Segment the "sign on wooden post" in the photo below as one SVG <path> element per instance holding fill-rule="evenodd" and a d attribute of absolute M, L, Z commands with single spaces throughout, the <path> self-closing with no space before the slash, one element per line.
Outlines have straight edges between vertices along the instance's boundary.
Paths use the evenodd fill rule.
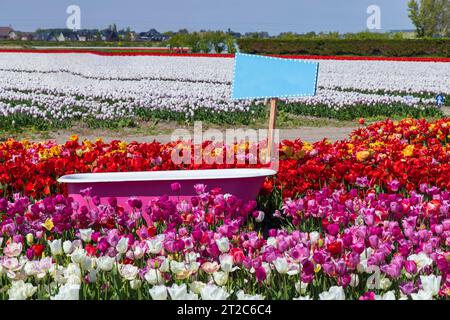
<path fill-rule="evenodd" d="M 270 99 L 270 109 L 268 139 L 268 153 L 272 160 L 273 142 L 273 135 L 276 123 L 276 106 L 277 98 L 292 98 L 306 96 L 312 96 L 316 94 L 318 71 L 319 64 L 317 62 L 295 59 L 289 59 L 237 53 L 235 56 L 234 71 L 231 96 L 232 99 L 244 99 L 248 100 L 261 99 Z"/>

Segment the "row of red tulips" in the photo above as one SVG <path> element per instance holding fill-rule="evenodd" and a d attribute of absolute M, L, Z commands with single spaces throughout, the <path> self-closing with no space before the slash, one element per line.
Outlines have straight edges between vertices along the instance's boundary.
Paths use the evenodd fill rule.
<path fill-rule="evenodd" d="M 325 140 L 311 144 L 300 140 L 281 142 L 280 149 L 279 171 L 274 179 L 268 179 L 264 185 L 263 193 L 271 193 L 275 188 L 285 197 L 293 197 L 309 190 L 318 190 L 325 186 L 332 188 L 355 186 L 361 185 L 387 191 L 418 190 L 422 184 L 431 185 L 444 189 L 450 188 L 450 172 L 448 144 L 449 137 L 450 119 L 443 119 L 432 122 L 421 120 L 406 119 L 398 122 L 388 120 L 363 127 L 353 132 L 348 139 L 331 143 Z M 214 164 L 177 165 L 171 160 L 172 151 L 178 146 L 177 142 L 162 144 L 158 142 L 145 143 L 113 141 L 107 144 L 100 139 L 94 142 L 80 140 L 74 136 L 62 146 L 52 142 L 38 143 L 10 140 L 0 143 L 0 189 L 3 194 L 9 196 L 18 192 L 36 198 L 58 192 L 65 192 L 64 187 L 57 184 L 56 179 L 65 174 L 80 172 L 136 171 L 221 168 L 246 165 Z M 220 144 L 211 148 L 216 157 L 221 151 L 225 155 L 228 149 Z M 247 152 L 251 146 L 247 142 L 233 147 Z"/>

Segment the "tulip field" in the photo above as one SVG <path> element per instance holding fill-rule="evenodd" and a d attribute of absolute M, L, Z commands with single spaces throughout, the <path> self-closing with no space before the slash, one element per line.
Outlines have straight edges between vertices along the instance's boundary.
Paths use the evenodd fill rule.
<path fill-rule="evenodd" d="M 402 108 L 417 115 L 399 120 L 388 119 L 357 127 L 345 140 L 307 142 L 299 139 L 281 141 L 279 148 L 279 169 L 276 175 L 265 180 L 257 200 L 246 202 L 209 184 L 196 184 L 193 198 L 173 200 L 164 194 L 182 191 L 176 181 L 156 199 L 147 203 L 133 196 L 123 206 L 113 197 L 104 202 L 88 188 L 80 191 L 89 205 L 77 203 L 68 194 L 67 186 L 56 181 L 60 177 L 70 173 L 148 171 L 229 168 L 243 164 L 175 164 L 170 155 L 180 142 L 127 142 L 119 139 L 108 142 L 83 140 L 73 134 L 64 144 L 8 139 L 0 142 L 0 299 L 22 300 L 31 299 L 60 300 L 94 299 L 187 300 L 449 300 L 450 293 L 450 122 L 435 105 L 435 94 L 450 95 L 450 62 L 352 61 L 320 60 L 318 96 L 301 98 L 280 105 L 290 112 L 307 115 L 348 113 L 353 108 L 377 109 Z M 122 119 L 142 119 L 152 117 L 185 121 L 204 118 L 241 123 L 264 112 L 262 101 L 236 102 L 229 99 L 234 59 L 225 58 L 149 56 L 102 56 L 82 54 L 60 54 L 0 53 L 0 125 L 4 128 L 42 123 L 52 127 L 70 126 L 71 121 L 114 123 Z M 249 151 L 263 146 L 241 142 L 228 146 L 215 142 L 205 142 L 203 147 L 225 156 L 231 148 Z M 436 120 L 418 119 L 426 115 L 438 116 Z"/>
<path fill-rule="evenodd" d="M 330 143 L 325 140 L 311 144 L 300 141 L 284 141 L 281 145 L 279 174 L 266 181 L 257 202 L 244 203 L 232 195 L 222 193 L 213 186 L 196 185 L 197 195 L 189 200 L 173 201 L 164 196 L 164 189 L 159 200 L 143 203 L 137 198 L 130 198 L 126 207 L 120 207 L 114 197 L 103 203 L 87 190 L 82 191 L 90 206 L 80 206 L 65 195 L 64 187 L 56 183 L 56 177 L 73 172 L 164 170 L 187 169 L 171 163 L 169 152 L 176 144 L 81 141 L 75 136 L 63 145 L 9 140 L 0 144 L 0 184 L 3 195 L 0 199 L 1 257 L 1 298 L 6 299 L 336 299 L 448 299 L 450 288 L 448 274 L 450 270 L 450 228 L 449 157 L 450 119 L 445 119 L 429 123 L 424 120 L 405 119 L 399 122 L 388 120 L 358 129 L 346 140 Z M 142 217 L 144 211 L 153 222 L 147 225 Z"/>
<path fill-rule="evenodd" d="M 0 76 L 2 83 L 0 90 L 0 123 L 3 129 L 34 125 L 39 128 L 69 128 L 73 122 L 81 121 L 93 127 L 114 127 L 121 123 L 126 125 L 139 120 L 158 119 L 188 122 L 195 120 L 207 120 L 214 123 L 247 124 L 254 122 L 266 115 L 263 101 L 233 101 L 229 99 L 233 69 L 233 58 L 170 56 L 103 56 L 91 54 L 8 53 L 2 52 L 0 56 Z M 436 94 L 450 94 L 450 84 L 446 75 L 450 74 L 450 64 L 445 62 L 423 62 L 318 60 L 320 66 L 318 79 L 319 89 L 316 96 L 295 99 L 281 105 L 281 110 L 297 115 L 329 117 L 345 120 L 381 115 L 394 115 L 420 117 L 441 115 L 440 111 L 434 107 Z"/>

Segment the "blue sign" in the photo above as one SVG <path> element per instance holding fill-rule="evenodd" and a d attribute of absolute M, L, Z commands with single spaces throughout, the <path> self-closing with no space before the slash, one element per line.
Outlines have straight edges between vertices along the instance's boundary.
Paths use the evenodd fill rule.
<path fill-rule="evenodd" d="M 309 96 L 315 95 L 317 82 L 319 64 L 316 62 L 294 59 L 289 59 L 255 55 L 243 54 L 235 54 L 234 74 L 231 98 L 236 99 L 283 98 Z"/>
<path fill-rule="evenodd" d="M 438 96 L 437 94 L 436 101 L 437 106 L 441 106 L 444 105 L 445 101 L 445 99 L 444 95 L 440 94 Z"/>

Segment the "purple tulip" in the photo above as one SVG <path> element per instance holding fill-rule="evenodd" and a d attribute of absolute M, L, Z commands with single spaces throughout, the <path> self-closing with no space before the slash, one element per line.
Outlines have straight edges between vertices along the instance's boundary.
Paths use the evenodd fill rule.
<path fill-rule="evenodd" d="M 264 281 L 266 278 L 266 273 L 265 269 L 261 266 L 262 267 L 259 267 L 255 269 L 255 273 L 256 279 L 260 282 Z"/>
<path fill-rule="evenodd" d="M 316 251 L 313 255 L 313 259 L 315 262 L 319 264 L 323 264 L 325 261 L 325 256 L 322 252 L 318 251 Z"/>
<path fill-rule="evenodd" d="M 340 276 L 341 274 L 341 276 L 345 274 L 347 270 L 347 267 L 345 261 L 341 260 L 336 263 L 336 271 Z"/>
<path fill-rule="evenodd" d="M 109 205 L 113 207 L 116 207 L 117 205 L 117 198 L 113 197 L 109 197 L 107 200 Z"/>
<path fill-rule="evenodd" d="M 409 295 L 415 291 L 414 283 L 411 281 L 407 282 L 406 282 L 400 285 L 399 287 L 403 294 L 408 295 Z"/>
<path fill-rule="evenodd" d="M 91 195 L 92 189 L 91 187 L 87 187 L 89 188 L 82 189 L 78 192 L 84 197 L 90 197 Z"/>
<path fill-rule="evenodd" d="M 3 198 L 0 198 L 0 210 L 1 212 L 5 212 L 7 210 L 8 204 L 8 203 L 7 199 Z"/>
<path fill-rule="evenodd" d="M 179 192 L 181 189 L 181 184 L 177 182 L 171 184 L 171 188 L 172 192 Z"/>
<path fill-rule="evenodd" d="M 398 191 L 400 186 L 400 182 L 397 180 L 395 179 L 391 181 L 388 184 L 388 185 L 391 191 L 396 192 Z"/>
<path fill-rule="evenodd" d="M 203 184 L 198 184 L 194 185 L 194 188 L 197 194 L 203 194 L 205 191 L 207 186 Z"/>
<path fill-rule="evenodd" d="M 92 199 L 93 204 L 96 206 L 100 205 L 100 197 L 98 196 L 93 196 Z"/>
<path fill-rule="evenodd" d="M 33 249 L 29 248 L 27 249 L 26 250 L 26 257 L 30 260 L 32 260 L 34 257 L 34 253 Z"/>
<path fill-rule="evenodd" d="M 415 262 L 411 260 L 407 260 L 405 263 L 405 269 L 408 273 L 413 275 L 416 274 L 417 270 L 417 267 L 416 262 Z"/>
<path fill-rule="evenodd" d="M 335 236 L 339 233 L 339 225 L 337 224 L 329 224 L 327 227 L 327 231 L 330 235 Z"/>

